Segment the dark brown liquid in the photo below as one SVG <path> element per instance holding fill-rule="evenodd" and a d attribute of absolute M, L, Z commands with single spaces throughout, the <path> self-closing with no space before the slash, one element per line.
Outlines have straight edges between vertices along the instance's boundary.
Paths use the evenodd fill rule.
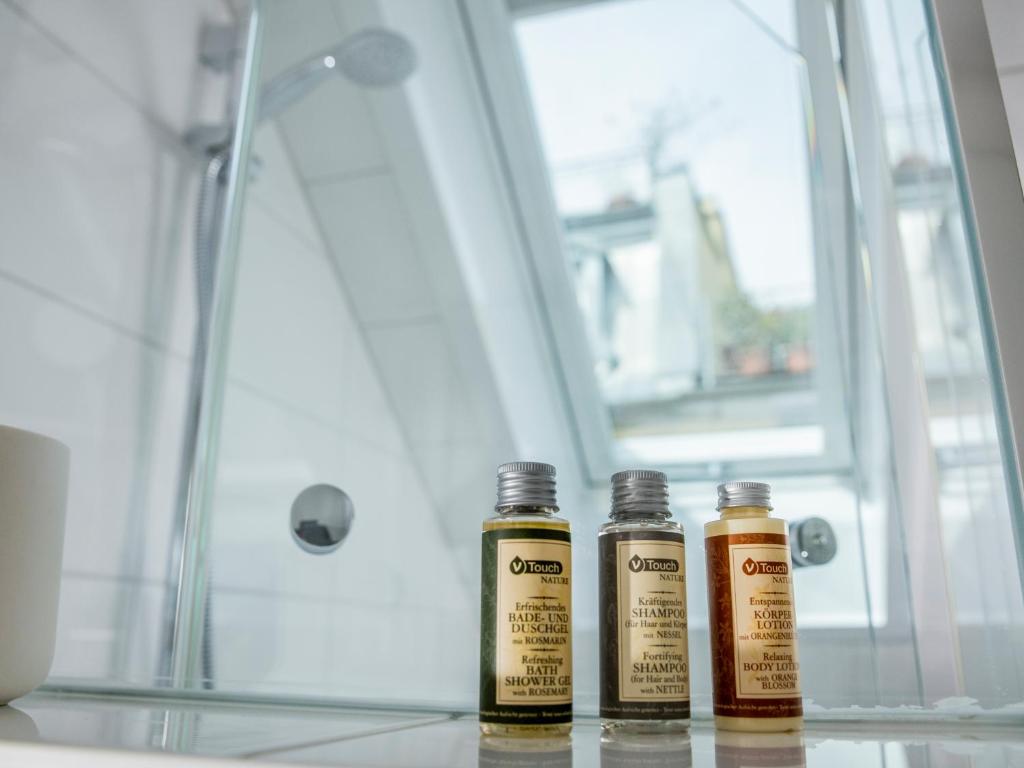
<path fill-rule="evenodd" d="M 599 585 L 600 677 L 600 714 L 602 718 L 616 720 L 684 720 L 690 717 L 690 699 L 653 701 L 635 701 L 623 702 L 620 698 L 618 587 L 617 543 L 626 540 L 684 542 L 683 533 L 667 531 L 618 531 L 602 534 L 599 538 Z"/>

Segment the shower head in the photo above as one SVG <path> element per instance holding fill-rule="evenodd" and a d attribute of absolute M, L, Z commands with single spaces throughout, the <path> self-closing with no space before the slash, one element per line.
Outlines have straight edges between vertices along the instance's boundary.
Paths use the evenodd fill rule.
<path fill-rule="evenodd" d="M 413 45 L 403 36 L 389 29 L 369 27 L 355 33 L 342 42 L 335 50 L 335 57 L 338 69 L 355 83 L 363 87 L 378 88 L 398 85 L 411 75 L 416 66 L 416 57 Z"/>
<path fill-rule="evenodd" d="M 384 88 L 399 85 L 412 74 L 416 66 L 416 53 L 411 43 L 402 35 L 386 28 L 367 27 L 350 35 L 339 44 L 321 52 L 279 74 L 262 88 L 257 121 L 275 117 L 330 77 L 335 71 L 340 73 L 359 86 L 369 88 Z"/>

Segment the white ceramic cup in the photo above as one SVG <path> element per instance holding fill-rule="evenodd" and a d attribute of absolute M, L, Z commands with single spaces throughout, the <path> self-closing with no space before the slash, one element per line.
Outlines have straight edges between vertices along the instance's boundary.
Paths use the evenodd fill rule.
<path fill-rule="evenodd" d="M 0 706 L 29 692 L 46 680 L 53 659 L 62 559 L 70 450 L 65 445 L 51 438 L 18 429 L 0 426 Z"/>

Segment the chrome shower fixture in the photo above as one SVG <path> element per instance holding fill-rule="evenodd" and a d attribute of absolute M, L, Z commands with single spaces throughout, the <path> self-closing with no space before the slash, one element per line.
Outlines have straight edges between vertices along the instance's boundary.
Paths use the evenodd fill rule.
<path fill-rule="evenodd" d="M 262 87 L 255 121 L 257 125 L 268 119 L 273 119 L 331 77 L 333 73 L 338 73 L 360 87 L 373 89 L 393 87 L 401 84 L 415 71 L 417 64 L 416 52 L 411 42 L 398 32 L 382 27 L 365 27 L 344 38 L 340 43 L 311 56 L 276 75 Z M 214 25 L 204 29 L 200 59 L 204 66 L 219 72 L 228 71 L 238 57 L 237 28 Z M 185 133 L 185 143 L 201 157 L 206 158 L 229 146 L 233 126 L 224 123 L 195 125 Z"/>
<path fill-rule="evenodd" d="M 204 168 L 198 194 L 195 234 L 195 278 L 197 297 L 197 318 L 188 408 L 183 443 L 183 470 L 179 479 L 178 502 L 172 546 L 181 551 L 186 541 L 186 524 L 202 409 L 202 389 L 207 365 L 218 264 L 218 253 L 225 207 L 226 174 L 231 164 L 231 142 L 235 125 L 224 123 L 217 125 L 197 125 L 185 132 L 185 143 L 201 159 Z M 336 45 L 290 67 L 267 82 L 261 90 L 255 125 L 277 116 L 337 72 L 362 88 L 384 88 L 402 84 L 414 71 L 418 61 L 412 44 L 399 33 L 379 27 L 366 27 L 350 35 Z M 306 551 L 328 552 L 340 545 L 352 522 L 351 500 L 340 490 L 318 485 L 308 494 L 303 494 L 294 514 L 306 514 L 311 502 L 316 502 L 332 514 L 316 516 L 309 514 L 294 521 L 293 534 Z M 233 72 L 241 51 L 237 29 L 214 25 L 204 28 L 200 44 L 200 60 L 205 67 L 221 73 Z M 207 593 L 202 616 L 201 676 L 205 687 L 212 687 L 214 678 L 212 630 L 209 623 L 210 601 Z M 172 678 L 178 603 L 174 602 L 166 614 L 161 662 L 162 674 Z M 180 575 L 172 561 L 168 573 L 169 583 L 180 586 Z M 251 171 L 259 159 L 252 155 L 247 170 Z"/>
<path fill-rule="evenodd" d="M 275 117 L 336 73 L 342 74 L 357 85 L 368 88 L 384 88 L 399 85 L 413 73 L 417 64 L 415 50 L 405 37 L 396 32 L 381 27 L 368 27 L 354 33 L 335 46 L 319 53 L 279 74 L 263 87 L 261 94 L 257 122 Z"/>

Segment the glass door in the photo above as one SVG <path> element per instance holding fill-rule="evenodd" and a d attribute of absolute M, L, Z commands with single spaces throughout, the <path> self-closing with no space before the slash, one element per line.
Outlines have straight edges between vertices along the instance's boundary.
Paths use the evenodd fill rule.
<path fill-rule="evenodd" d="M 778 512 L 808 537 L 796 583 L 804 687 L 813 714 L 857 708 L 917 706 L 934 713 L 997 709 L 1024 700 L 1024 618 L 1012 524 L 1015 477 L 1002 449 L 994 368 L 961 192 L 962 183 L 925 5 L 916 1 L 522 0 L 339 3 L 283 1 L 255 4 L 263 24 L 262 46 L 231 312 L 224 325 L 222 410 L 213 415 L 208 494 L 195 509 L 191 631 L 181 633 L 181 684 L 233 694 L 471 710 L 475 707 L 480 520 L 490 512 L 495 465 L 518 458 L 550 461 L 558 467 L 560 506 L 575 528 L 576 708 L 596 710 L 596 530 L 608 512 L 608 475 L 621 467 L 653 467 L 670 474 L 675 514 L 687 529 L 694 703 L 707 710 L 710 686 L 701 528 L 714 514 L 714 487 L 725 479 L 771 481 Z"/>
<path fill-rule="evenodd" d="M 611 467 L 640 464 L 662 468 L 687 488 L 744 475 L 775 480 L 786 501 L 778 506 L 794 521 L 813 514 L 829 520 L 839 544 L 834 562 L 799 579 L 803 663 L 813 699 L 824 706 L 920 704 L 966 695 L 997 705 L 1020 700 L 1020 683 L 1007 683 L 1001 672 L 1020 667 L 1010 637 L 1020 636 L 1021 600 L 1010 503 L 1019 480 L 1001 460 L 985 329 L 972 276 L 973 253 L 965 221 L 924 4 L 887 2 L 632 2 L 556 4 L 523 0 L 503 18 L 478 12 L 480 64 L 495 96 L 495 127 L 514 159 L 508 172 L 527 215 L 542 216 L 537 204 L 556 212 L 527 235 L 551 314 L 574 314 L 551 328 L 573 393 L 572 412 L 595 480 Z M 518 69 L 518 94 L 498 86 Z M 708 516 L 697 504 L 691 514 L 695 529 Z M 844 682 L 827 670 L 838 666 L 853 672 Z M 495 46 L 504 26 L 513 39 Z M 532 112 L 531 126 L 514 115 Z"/>

